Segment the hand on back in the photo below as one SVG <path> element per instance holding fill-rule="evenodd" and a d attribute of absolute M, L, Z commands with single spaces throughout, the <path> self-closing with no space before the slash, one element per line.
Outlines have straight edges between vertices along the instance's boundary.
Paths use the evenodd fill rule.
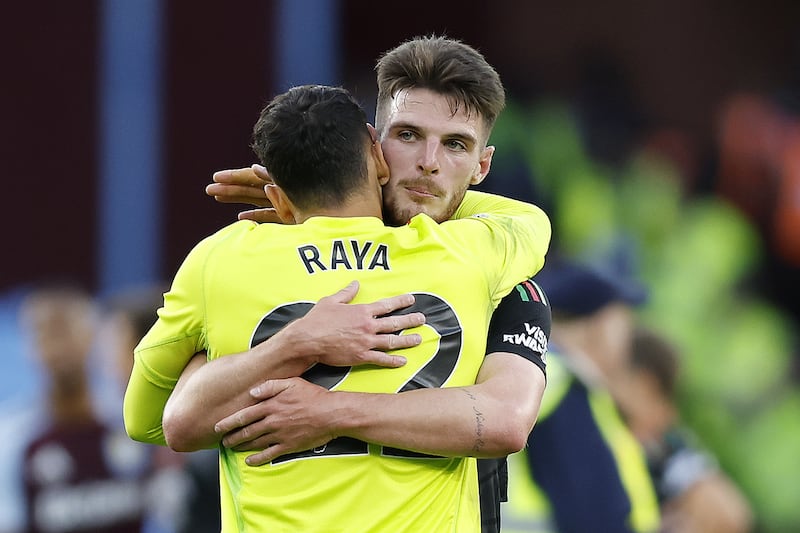
<path fill-rule="evenodd" d="M 351 304 L 359 289 L 359 282 L 355 281 L 336 293 L 320 299 L 304 317 L 289 324 L 285 329 L 296 338 L 301 338 L 311 346 L 317 362 L 333 366 L 348 366 L 371 364 L 388 367 L 399 367 L 406 363 L 405 357 L 385 353 L 389 351 L 420 345 L 422 339 L 420 334 L 399 335 L 401 331 L 425 324 L 425 317 L 422 313 L 390 314 L 412 305 L 414 301 L 413 295 L 405 294 L 362 304 Z"/>
<path fill-rule="evenodd" d="M 242 211 L 237 217 L 241 220 L 250 220 L 261 223 L 268 222 L 281 222 L 266 195 L 264 187 L 273 181 L 263 166 L 255 164 L 250 167 L 224 170 L 215 172 L 212 178 L 213 182 L 206 186 L 206 194 L 213 197 L 217 201 L 221 203 L 240 203 L 252 205 L 259 208 Z"/>

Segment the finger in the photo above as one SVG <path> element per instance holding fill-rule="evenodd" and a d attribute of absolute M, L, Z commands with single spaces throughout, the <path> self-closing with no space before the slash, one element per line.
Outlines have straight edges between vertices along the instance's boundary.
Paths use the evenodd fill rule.
<path fill-rule="evenodd" d="M 273 446 L 271 447 L 259 452 L 248 456 L 245 459 L 246 464 L 250 466 L 260 466 L 269 463 L 284 453 L 280 451 L 280 446 Z"/>
<path fill-rule="evenodd" d="M 403 366 L 407 363 L 406 357 L 397 355 L 388 354 L 380 351 L 373 350 L 365 353 L 364 355 L 363 364 L 372 364 L 378 366 L 389 368 L 397 368 Z"/>
<path fill-rule="evenodd" d="M 255 405 L 240 410 L 215 424 L 215 433 L 221 436 L 239 428 L 242 428 L 264 418 L 263 414 L 258 410 L 259 405 Z"/>
<path fill-rule="evenodd" d="M 256 422 L 225 434 L 221 442 L 226 447 L 238 450 L 245 450 L 262 449 L 267 445 L 271 444 L 270 437 L 270 428 L 264 423 L 260 423 Z M 260 442 L 262 446 L 255 446 Z"/>
<path fill-rule="evenodd" d="M 322 298 L 320 302 L 324 301 L 335 303 L 347 303 L 351 302 L 358 292 L 360 286 L 358 281 L 356 280 L 350 282 L 347 286 L 333 294 Z"/>
<path fill-rule="evenodd" d="M 267 433 L 254 438 L 251 438 L 247 440 L 236 439 L 241 442 L 232 443 L 228 447 L 236 451 L 261 451 L 277 443 L 275 441 L 271 433 Z"/>
<path fill-rule="evenodd" d="M 373 316 L 381 316 L 397 310 L 402 309 L 411 305 L 415 302 L 415 298 L 413 294 L 404 294 L 382 299 L 366 305 L 370 307 Z"/>
<path fill-rule="evenodd" d="M 380 335 L 375 344 L 374 348 L 383 352 L 403 349 L 419 345 L 422 341 L 422 336 L 418 334 L 399 335 L 391 334 L 384 335 Z"/>
<path fill-rule="evenodd" d="M 258 164 L 254 164 L 251 168 L 255 175 L 264 182 L 275 183 L 271 176 L 267 170 L 264 166 Z"/>
<path fill-rule="evenodd" d="M 222 186 L 218 184 L 212 184 L 206 187 L 206 194 L 214 198 L 218 203 L 251 203 L 251 198 L 237 194 L 233 194 L 227 190 L 221 190 L 221 187 L 230 187 L 228 186 Z"/>
<path fill-rule="evenodd" d="M 275 209 L 270 207 L 263 208 L 242 211 L 238 215 L 238 220 L 249 220 L 260 223 L 280 223 L 282 222 Z"/>
<path fill-rule="evenodd" d="M 291 386 L 292 380 L 288 379 L 275 379 L 273 380 L 267 380 L 255 386 L 249 391 L 251 397 L 257 400 L 263 401 L 273 397 Z"/>
<path fill-rule="evenodd" d="M 420 326 L 426 323 L 426 318 L 424 314 L 419 312 L 404 314 L 387 316 L 376 319 L 377 323 L 377 333 L 392 333 Z"/>
<path fill-rule="evenodd" d="M 237 169 L 231 169 L 219 171 L 213 174 L 212 179 L 215 183 L 220 183 L 238 185 L 257 187 L 263 187 L 265 181 L 257 175 L 251 167 L 244 167 Z"/>
<path fill-rule="evenodd" d="M 234 449 L 239 446 L 247 442 L 247 438 L 242 436 L 240 432 L 235 431 L 226 435 L 221 441 L 222 445 L 227 448 Z"/>
<path fill-rule="evenodd" d="M 263 190 L 263 186 L 250 185 L 238 183 L 229 183 L 211 182 L 206 187 L 206 191 L 209 195 L 232 196 L 266 196 L 266 194 Z"/>
<path fill-rule="evenodd" d="M 271 207 L 271 204 L 262 188 L 229 184 L 212 183 L 206 186 L 206 194 L 214 197 L 219 203 L 243 203 L 255 205 L 262 207 Z"/>

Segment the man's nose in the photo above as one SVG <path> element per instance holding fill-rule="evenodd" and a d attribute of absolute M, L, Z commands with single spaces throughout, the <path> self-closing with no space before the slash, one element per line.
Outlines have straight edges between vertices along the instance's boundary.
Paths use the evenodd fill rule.
<path fill-rule="evenodd" d="M 440 146 L 439 141 L 431 140 L 425 143 L 425 147 L 420 157 L 420 160 L 418 164 L 419 168 L 424 175 L 433 175 L 438 174 L 440 167 L 439 160 L 440 152 L 439 154 Z"/>

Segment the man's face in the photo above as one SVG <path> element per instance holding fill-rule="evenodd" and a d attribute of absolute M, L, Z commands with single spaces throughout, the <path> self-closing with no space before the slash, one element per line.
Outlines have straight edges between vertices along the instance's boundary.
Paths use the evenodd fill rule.
<path fill-rule="evenodd" d="M 590 316 L 592 347 L 586 354 L 592 357 L 596 365 L 603 371 L 606 376 L 618 376 L 629 364 L 631 346 L 635 322 L 633 308 L 623 302 L 612 302 Z"/>
<path fill-rule="evenodd" d="M 58 387 L 72 387 L 75 383 L 83 381 L 86 362 L 89 356 L 94 336 L 94 323 L 89 304 L 82 301 L 71 301 L 61 297 L 35 303 L 28 314 L 27 318 L 34 350 L 50 377 Z"/>
<path fill-rule="evenodd" d="M 383 189 L 384 213 L 387 222 L 394 225 L 406 224 L 414 215 L 425 213 L 439 222 L 449 219 L 456 210 L 469 186 L 480 183 L 488 173 L 494 148 L 484 146 L 487 135 L 482 119 L 474 113 L 470 117 L 463 108 L 453 115 L 446 97 L 426 89 L 411 89 L 398 92 L 382 125 L 382 149 L 392 177 Z"/>

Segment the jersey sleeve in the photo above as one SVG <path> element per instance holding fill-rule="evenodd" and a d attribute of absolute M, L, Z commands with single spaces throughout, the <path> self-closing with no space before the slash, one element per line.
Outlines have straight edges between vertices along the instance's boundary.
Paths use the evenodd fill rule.
<path fill-rule="evenodd" d="M 503 298 L 494 313 L 490 322 L 487 343 L 487 354 L 498 352 L 514 353 L 534 363 L 545 373 L 546 367 L 546 355 L 551 326 L 551 311 L 544 292 L 532 278 L 516 285 L 509 294 Z"/>
<path fill-rule="evenodd" d="M 454 219 L 442 224 L 450 227 L 453 241 L 459 243 L 464 249 L 476 252 L 476 260 L 485 266 L 493 305 L 497 306 L 501 298 L 510 292 L 517 283 L 532 276 L 542 268 L 551 237 L 551 227 L 549 218 L 541 209 L 532 204 L 488 193 L 468 191 L 457 211 Z M 480 229 L 472 226 L 483 225 Z"/>
<path fill-rule="evenodd" d="M 133 369 L 124 398 L 123 413 L 126 430 L 131 438 L 145 442 L 164 445 L 162 418 L 165 405 L 183 370 L 191 358 L 197 353 L 206 350 L 205 321 L 205 306 L 203 274 L 210 252 L 233 226 L 229 227 L 200 242 L 188 255 L 177 272 L 170 289 L 165 295 L 163 307 L 158 311 L 158 318 L 156 322 L 135 348 Z"/>

